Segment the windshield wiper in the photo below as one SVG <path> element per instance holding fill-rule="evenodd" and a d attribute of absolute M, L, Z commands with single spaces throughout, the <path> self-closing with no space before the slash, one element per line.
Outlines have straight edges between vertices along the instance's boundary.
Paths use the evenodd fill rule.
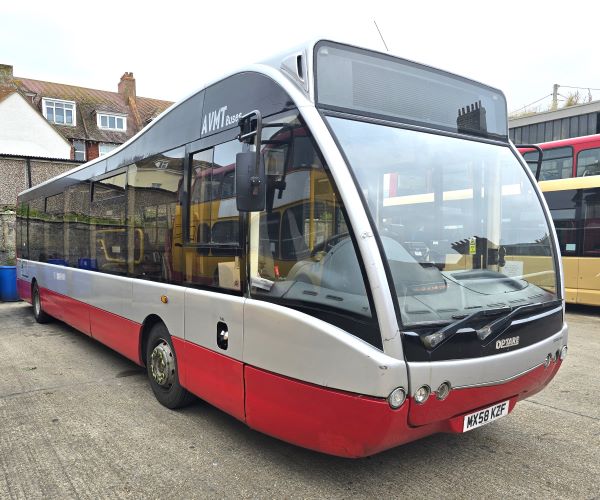
<path fill-rule="evenodd" d="M 438 346 L 443 341 L 451 337 L 460 332 L 465 334 L 465 331 L 473 331 L 472 327 L 466 328 L 467 325 L 473 321 L 482 318 L 487 312 L 488 316 L 493 310 L 479 310 L 468 315 L 431 334 L 421 337 L 421 341 L 427 349 L 432 349 Z M 505 312 L 507 308 L 500 308 L 496 310 L 499 313 Z"/>
<path fill-rule="evenodd" d="M 541 308 L 550 308 L 551 306 L 562 305 L 562 301 L 558 300 L 544 303 L 540 302 L 522 305 L 514 308 L 508 307 L 498 308 L 494 309 L 480 310 L 466 316 L 431 334 L 421 337 L 421 341 L 427 349 L 432 349 L 436 347 L 443 341 L 459 333 L 475 332 L 480 340 L 484 340 L 491 335 L 499 333 L 507 328 L 515 317 L 527 311 L 535 310 Z M 508 313 L 476 330 L 468 325 L 475 321 L 483 318 L 487 316 L 494 316 Z"/>
<path fill-rule="evenodd" d="M 543 303 L 540 302 L 528 304 L 516 307 L 508 314 L 476 330 L 478 336 L 480 340 L 484 340 L 491 335 L 505 330 L 516 316 L 522 313 L 531 311 L 542 308 L 550 308 L 554 306 L 562 305 L 562 301 L 553 301 L 549 302 Z"/>

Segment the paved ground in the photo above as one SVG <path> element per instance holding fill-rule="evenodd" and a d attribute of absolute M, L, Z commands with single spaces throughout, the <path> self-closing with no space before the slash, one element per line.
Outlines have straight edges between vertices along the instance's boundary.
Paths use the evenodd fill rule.
<path fill-rule="evenodd" d="M 156 402 L 141 368 L 63 324 L 36 325 L 28 304 L 0 304 L 0 498 L 143 498 L 270 497 L 278 498 L 355 497 L 463 498 L 483 497 L 600 498 L 600 309 L 569 309 L 570 354 L 555 380 L 545 391 L 520 404 L 510 417 L 464 435 L 438 435 L 362 460 L 339 459 L 307 451 L 254 432 L 232 418 L 202 402 L 178 412 L 169 411 Z"/>

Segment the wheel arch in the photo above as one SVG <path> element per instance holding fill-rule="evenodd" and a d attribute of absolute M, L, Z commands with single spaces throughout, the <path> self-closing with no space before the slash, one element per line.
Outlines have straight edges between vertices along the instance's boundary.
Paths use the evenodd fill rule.
<path fill-rule="evenodd" d="M 146 366 L 146 350 L 149 334 L 153 326 L 157 324 L 161 323 L 166 326 L 165 322 L 163 321 L 161 317 L 156 314 L 151 314 L 146 317 L 141 326 L 140 339 L 140 358 L 142 362 L 143 366 Z"/>

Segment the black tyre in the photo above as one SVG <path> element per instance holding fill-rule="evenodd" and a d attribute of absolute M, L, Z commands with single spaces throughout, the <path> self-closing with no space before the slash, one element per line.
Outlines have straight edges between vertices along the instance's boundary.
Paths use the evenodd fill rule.
<path fill-rule="evenodd" d="M 43 324 L 49 322 L 51 319 L 51 317 L 43 311 L 42 306 L 40 295 L 39 288 L 35 281 L 32 288 L 32 301 L 34 318 L 38 323 Z"/>
<path fill-rule="evenodd" d="M 170 335 L 165 325 L 161 323 L 157 323 L 151 329 L 148 339 L 146 350 L 146 364 L 148 376 L 152 390 L 160 403 L 164 406 L 171 409 L 179 408 L 190 404 L 195 397 L 180 385 L 179 380 L 177 366 L 177 362 Z"/>

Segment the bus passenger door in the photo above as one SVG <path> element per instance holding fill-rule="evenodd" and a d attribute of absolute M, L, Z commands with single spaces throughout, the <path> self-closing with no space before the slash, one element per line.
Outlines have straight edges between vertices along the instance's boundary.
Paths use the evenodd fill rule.
<path fill-rule="evenodd" d="M 577 303 L 578 290 L 580 277 L 579 271 L 580 257 L 572 257 L 564 256 L 562 258 L 564 278 L 565 294 L 565 300 L 569 303 Z"/>
<path fill-rule="evenodd" d="M 592 305 L 600 305 L 600 188 L 584 190 L 582 204 L 583 243 L 582 256 L 579 261 L 578 277 L 579 283 L 579 287 L 577 299 L 577 303 Z"/>
<path fill-rule="evenodd" d="M 206 401 L 239 419 L 244 421 L 244 389 L 242 356 L 243 346 L 243 312 L 244 298 L 214 291 L 187 288 L 185 294 L 185 334 L 184 349 L 178 354 L 183 376 L 183 385 L 190 391 Z"/>
<path fill-rule="evenodd" d="M 244 299 L 241 292 L 240 269 L 244 269 L 242 254 L 240 214 L 237 210 L 234 187 L 235 157 L 241 150 L 241 143 L 236 139 L 192 154 L 190 160 L 189 243 L 183 250 L 183 281 L 188 285 L 185 296 L 185 339 L 183 353 L 179 354 L 184 386 L 193 393 L 239 419 L 244 421 L 244 382 L 242 357 L 244 341 L 243 320 Z"/>
<path fill-rule="evenodd" d="M 545 191 L 544 195 L 548 204 L 557 234 L 562 259 L 566 302 L 573 303 L 578 302 L 578 296 L 580 285 L 580 266 L 581 246 L 580 237 L 581 191 L 571 189 L 567 190 Z"/>

